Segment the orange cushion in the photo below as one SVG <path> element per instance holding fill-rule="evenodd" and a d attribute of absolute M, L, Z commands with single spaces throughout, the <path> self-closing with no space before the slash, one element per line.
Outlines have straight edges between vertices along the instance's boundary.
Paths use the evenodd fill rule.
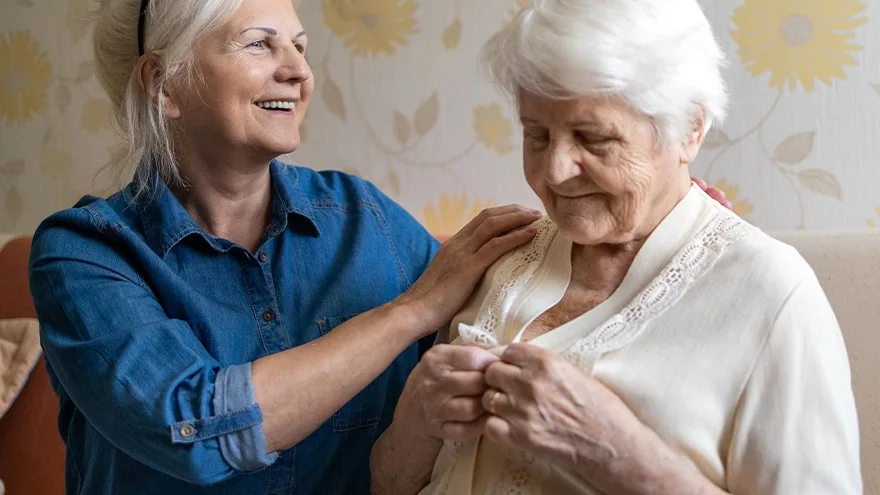
<path fill-rule="evenodd" d="M 64 461 L 65 449 L 57 429 L 58 400 L 51 387 L 44 362 L 40 359 L 21 392 L 0 422 L 0 476 L 9 494 L 48 495 L 62 495 L 64 491 Z M 0 247 L 0 319 L 21 318 L 36 318 L 35 310 L 30 296 L 28 281 L 28 262 L 31 243 L 30 237 L 16 237 Z"/>
<path fill-rule="evenodd" d="M 0 319 L 19 318 L 37 318 L 30 294 L 28 282 L 28 264 L 31 241 L 31 237 L 22 236 L 13 239 L 0 248 L 0 300 Z"/>

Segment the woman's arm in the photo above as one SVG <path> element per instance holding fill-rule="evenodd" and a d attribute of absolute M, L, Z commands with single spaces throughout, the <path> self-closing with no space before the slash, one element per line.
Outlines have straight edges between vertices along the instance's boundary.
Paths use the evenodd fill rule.
<path fill-rule="evenodd" d="M 805 266 L 807 274 L 793 291 L 777 316 L 774 326 L 742 394 L 736 413 L 731 442 L 727 454 L 728 484 L 730 491 L 737 494 L 774 495 L 818 494 L 853 495 L 862 494 L 858 422 L 852 388 L 848 357 L 838 322 L 815 275 Z"/>
<path fill-rule="evenodd" d="M 428 484 L 436 458 L 442 446 L 442 439 L 463 441 L 482 435 L 486 415 L 480 401 L 486 386 L 482 373 L 489 364 L 499 359 L 495 354 L 475 346 L 439 345 L 428 352 L 410 376 L 395 412 L 394 421 L 373 447 L 371 458 L 372 493 L 386 495 L 413 495 Z"/>
<path fill-rule="evenodd" d="M 443 248 L 422 278 L 394 302 L 353 319 L 319 340 L 252 363 L 223 367 L 209 354 L 187 321 L 169 318 L 151 290 L 114 243 L 101 233 L 90 213 L 80 208 L 49 221 L 35 236 L 31 264 L 31 288 L 40 319 L 42 343 L 47 359 L 66 393 L 98 431 L 127 455 L 156 470 L 191 483 L 208 485 L 273 463 L 276 450 L 287 449 L 307 436 L 378 375 L 411 343 L 439 327 L 464 301 L 486 267 L 506 251 L 529 240 L 535 233 L 524 226 L 538 217 L 519 207 L 500 207 L 480 215 Z"/>
<path fill-rule="evenodd" d="M 322 338 L 303 346 L 258 360 L 253 364 L 253 383 L 256 400 L 264 414 L 263 426 L 269 452 L 291 447 L 309 435 L 335 412 L 386 369 L 397 355 L 418 339 L 434 332 L 462 306 L 487 268 L 504 253 L 532 239 L 536 231 L 529 225 L 539 218 L 540 213 L 517 206 L 505 206 L 485 210 L 444 244 L 428 268 L 409 290 L 393 302 L 349 320 Z"/>
<path fill-rule="evenodd" d="M 415 426 L 416 422 L 405 416 L 395 415 L 394 422 L 380 437 L 374 445 L 370 460 L 371 469 L 372 493 L 376 495 L 415 495 L 430 482 L 433 466 L 443 444 L 441 439 L 425 435 Z"/>

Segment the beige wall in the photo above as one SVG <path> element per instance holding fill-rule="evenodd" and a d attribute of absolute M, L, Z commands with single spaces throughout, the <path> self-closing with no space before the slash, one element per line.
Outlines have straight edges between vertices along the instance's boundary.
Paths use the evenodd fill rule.
<path fill-rule="evenodd" d="M 310 34 L 310 57 L 319 85 L 307 122 L 304 146 L 289 159 L 308 166 L 352 170 L 374 181 L 439 234 L 455 231 L 471 213 L 490 203 L 518 202 L 538 206 L 520 176 L 518 130 L 510 108 L 480 76 L 475 55 L 482 42 L 508 19 L 522 0 L 310 0 L 301 2 L 301 18 Z M 766 229 L 864 228 L 880 222 L 880 99 L 880 0 L 703 0 L 703 4 L 732 62 L 728 75 L 734 102 L 729 120 L 711 140 L 692 171 L 727 189 L 738 212 Z M 115 140 L 108 121 L 108 104 L 92 75 L 88 27 L 82 18 L 90 6 L 90 0 L 70 0 L 66 3 L 31 0 L 5 0 L 0 7 L 0 230 L 30 231 L 48 213 L 70 205 L 82 193 L 103 191 L 113 175 L 96 176 Z"/>

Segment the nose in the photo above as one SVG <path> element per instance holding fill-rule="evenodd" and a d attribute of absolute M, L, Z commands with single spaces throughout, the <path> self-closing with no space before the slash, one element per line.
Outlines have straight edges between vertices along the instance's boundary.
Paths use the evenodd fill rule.
<path fill-rule="evenodd" d="M 565 142 L 554 142 L 548 148 L 547 155 L 545 158 L 545 179 L 548 184 L 553 185 L 560 185 L 584 173 L 578 161 L 578 155 L 573 145 Z"/>
<path fill-rule="evenodd" d="M 295 46 L 291 45 L 284 48 L 281 58 L 281 62 L 276 72 L 275 76 L 277 81 L 283 83 L 302 83 L 308 80 L 311 76 L 311 70 L 304 54 Z"/>

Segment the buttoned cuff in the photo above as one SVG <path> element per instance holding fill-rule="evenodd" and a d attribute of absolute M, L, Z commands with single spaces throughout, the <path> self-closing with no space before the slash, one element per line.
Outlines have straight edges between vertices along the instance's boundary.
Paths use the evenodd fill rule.
<path fill-rule="evenodd" d="M 221 454 L 234 469 L 244 472 L 259 470 L 272 464 L 277 459 L 278 453 L 266 453 L 266 439 L 262 426 L 262 414 L 255 400 L 252 379 L 252 370 L 251 363 L 222 368 L 216 377 L 213 403 L 216 416 L 232 415 L 245 411 L 255 411 L 259 419 L 246 427 L 218 437 Z"/>

